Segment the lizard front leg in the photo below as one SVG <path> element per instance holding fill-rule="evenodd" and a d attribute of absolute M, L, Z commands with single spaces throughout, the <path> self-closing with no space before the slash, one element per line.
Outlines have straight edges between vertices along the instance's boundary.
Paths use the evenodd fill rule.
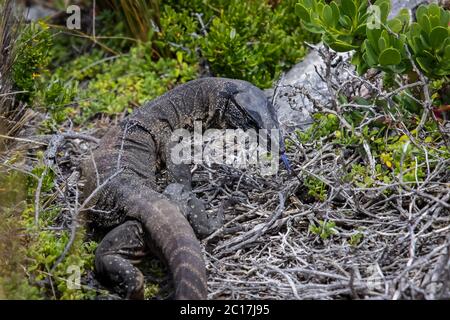
<path fill-rule="evenodd" d="M 164 157 L 167 169 L 169 184 L 164 191 L 164 195 L 176 203 L 190 223 L 196 234 L 200 238 L 205 238 L 223 225 L 224 221 L 224 217 L 222 213 L 210 214 L 206 211 L 204 202 L 196 197 L 196 196 L 192 191 L 192 177 L 189 165 L 184 163 L 176 164 L 172 161 L 171 154 L 171 148 L 174 144 L 172 143 L 166 148 Z"/>
<path fill-rule="evenodd" d="M 177 204 L 183 214 L 188 220 L 197 236 L 201 239 L 206 237 L 222 226 L 224 222 L 224 218 L 223 214 L 208 214 L 205 208 L 203 201 L 197 198 L 194 193 L 183 185 L 178 183 L 171 183 L 166 188 L 163 194 L 172 201 Z"/>

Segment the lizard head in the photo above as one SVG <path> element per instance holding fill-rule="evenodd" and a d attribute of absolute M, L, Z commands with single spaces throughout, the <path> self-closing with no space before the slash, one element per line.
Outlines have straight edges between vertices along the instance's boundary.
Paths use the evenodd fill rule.
<path fill-rule="evenodd" d="M 283 162 L 289 172 L 291 171 L 289 162 L 285 154 L 285 148 L 283 136 L 279 127 L 279 123 L 275 109 L 273 105 L 266 96 L 262 90 L 247 82 L 243 81 L 238 81 L 231 86 L 228 90 L 229 95 L 226 107 L 222 112 L 224 117 L 226 127 L 249 129 L 253 129 L 257 130 L 262 129 L 270 130 L 274 129 L 278 131 L 279 141 L 275 142 L 279 144 L 280 155 Z"/>
<path fill-rule="evenodd" d="M 227 104 L 223 111 L 225 126 L 229 127 L 247 129 L 268 129 L 279 129 L 278 121 L 275 110 L 271 102 L 268 100 L 263 91 L 249 83 L 244 81 L 237 81 L 227 88 Z"/>

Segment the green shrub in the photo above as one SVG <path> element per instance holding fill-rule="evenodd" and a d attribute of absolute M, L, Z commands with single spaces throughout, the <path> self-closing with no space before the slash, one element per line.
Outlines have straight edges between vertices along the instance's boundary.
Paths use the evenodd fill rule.
<path fill-rule="evenodd" d="M 268 4 L 257 1 L 246 1 L 234 0 L 216 17 L 212 21 L 210 29 L 201 44 L 202 54 L 210 62 L 213 73 L 222 76 L 247 80 L 261 87 L 270 87 L 274 78 L 289 66 L 297 62 L 304 56 L 306 52 L 302 42 L 305 38 L 296 30 L 290 30 L 286 17 L 291 9 L 288 4 L 272 9 Z"/>
<path fill-rule="evenodd" d="M 198 50 L 203 58 L 207 60 L 214 75 L 248 80 L 258 86 L 265 88 L 271 86 L 274 79 L 284 70 L 301 60 L 306 52 L 303 41 L 315 41 L 317 37 L 309 35 L 299 26 L 292 23 L 295 19 L 294 7 L 296 1 L 290 0 L 283 1 L 273 9 L 266 1 L 223 0 L 215 2 L 209 1 L 179 2 L 164 6 L 161 15 L 161 32 L 158 36 L 160 48 L 174 52 L 181 50 L 188 51 L 191 59 L 197 59 Z M 192 13 L 201 14 L 202 20 L 207 26 L 204 31 L 199 21 Z"/>
<path fill-rule="evenodd" d="M 313 223 L 311 223 L 309 227 L 309 231 L 314 234 L 320 236 L 320 238 L 324 240 L 328 239 L 333 235 L 337 234 L 337 230 L 335 229 L 336 225 L 337 224 L 333 221 L 328 221 L 318 220 L 319 224 L 318 226 Z"/>
<path fill-rule="evenodd" d="M 18 44 L 16 49 L 19 53 L 12 69 L 13 80 L 16 87 L 19 91 L 27 91 L 19 96 L 22 100 L 28 101 L 33 97 L 36 90 L 38 81 L 42 74 L 48 71 L 47 68 L 51 60 L 52 44 L 51 32 L 45 23 L 39 22 L 41 23 L 31 23 L 21 33 Z"/>
<path fill-rule="evenodd" d="M 312 176 L 309 176 L 304 179 L 304 184 L 308 191 L 308 194 L 313 197 L 318 201 L 322 202 L 326 200 L 327 196 L 327 187 L 325 183 L 317 178 Z"/>
<path fill-rule="evenodd" d="M 400 11 L 395 18 L 388 20 L 391 5 L 390 0 L 378 0 L 374 2 L 374 7 L 369 7 L 368 1 L 362 0 L 335 0 L 328 4 L 322 0 L 300 0 L 296 7 L 296 12 L 305 28 L 312 32 L 322 34 L 322 40 L 331 48 L 337 51 L 345 52 L 355 50 L 352 62 L 355 64 L 360 74 L 364 73 L 369 67 L 395 73 L 406 73 L 412 70 L 411 60 L 404 45 L 406 42 L 413 58 L 423 72 L 432 78 L 439 78 L 450 74 L 450 15 L 448 11 L 435 4 L 421 5 L 416 12 L 417 22 L 410 24 L 409 12 L 405 9 Z M 378 18 L 373 9 L 375 6 L 380 9 Z"/>
<path fill-rule="evenodd" d="M 434 4 L 427 6 L 421 6 L 417 9 L 416 16 L 417 22 L 413 22 L 407 35 L 408 41 L 417 62 L 421 69 L 428 75 L 432 77 L 433 75 L 444 76 L 450 74 L 450 31 L 449 27 L 450 21 L 450 12 Z"/>
<path fill-rule="evenodd" d="M 362 241 L 364 238 L 364 234 L 357 231 L 356 233 L 352 234 L 349 240 L 348 241 L 349 245 L 353 247 L 357 247 Z"/>
<path fill-rule="evenodd" d="M 423 139 L 417 137 L 417 130 L 414 129 L 417 122 L 414 118 L 408 122 L 406 118 L 404 122 L 411 134 L 416 139 L 416 143 L 412 142 L 407 134 L 399 134 L 395 127 L 391 127 L 389 123 L 372 122 L 361 127 L 362 120 L 359 112 L 343 112 L 343 117 L 356 128 L 360 127 L 361 134 L 344 127 L 339 129 L 339 121 L 335 115 L 319 113 L 314 114 L 314 123 L 304 132 L 297 131 L 297 138 L 299 142 L 312 144 L 318 147 L 325 143 L 331 143 L 343 150 L 350 150 L 364 158 L 366 153 L 362 147 L 364 141 L 368 143 L 372 155 L 375 161 L 375 171 L 374 176 L 367 168 L 367 164 L 362 161 L 353 164 L 348 168 L 343 167 L 343 180 L 359 188 L 373 187 L 377 185 L 388 184 L 400 179 L 407 183 L 423 182 L 427 176 L 427 170 L 433 170 L 443 159 L 450 159 L 450 153 L 448 149 L 443 143 L 443 138 L 437 128 L 437 124 L 433 122 L 427 122 L 425 129 L 427 134 Z M 325 184 L 321 181 L 314 177 L 307 177 L 304 182 L 309 194 L 320 201 L 324 201 L 327 197 Z"/>

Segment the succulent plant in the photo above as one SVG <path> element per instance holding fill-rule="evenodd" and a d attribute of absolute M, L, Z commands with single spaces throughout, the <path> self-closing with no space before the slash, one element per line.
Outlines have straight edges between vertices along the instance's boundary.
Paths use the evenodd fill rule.
<path fill-rule="evenodd" d="M 329 47 L 338 52 L 344 52 L 358 48 L 363 43 L 366 27 L 366 22 L 369 14 L 367 1 L 359 0 L 342 0 L 338 2 L 334 1 L 328 4 L 321 0 L 300 0 L 296 7 L 296 14 L 301 18 L 304 28 L 311 32 L 323 34 L 323 40 Z"/>
<path fill-rule="evenodd" d="M 444 76 L 450 74 L 450 12 L 434 4 L 427 6 L 421 5 L 416 12 L 416 22 L 412 23 L 408 34 L 408 42 L 414 54 L 416 62 L 420 67 L 428 76 L 433 75 Z"/>
<path fill-rule="evenodd" d="M 369 68 L 376 68 L 387 72 L 398 73 L 405 73 L 411 71 L 411 62 L 406 49 L 408 48 L 420 69 L 431 78 L 437 78 L 450 75 L 450 12 L 434 4 L 418 7 L 416 14 L 417 22 L 410 23 L 411 19 L 409 11 L 405 9 L 401 10 L 395 18 L 388 20 L 391 4 L 390 0 L 377 0 L 369 7 L 369 1 L 361 0 L 335 0 L 331 1 L 317 0 L 299 0 L 296 6 L 296 14 L 300 17 L 303 27 L 313 33 L 321 33 L 323 42 L 332 49 L 338 52 L 354 51 L 352 61 L 361 75 Z"/>
<path fill-rule="evenodd" d="M 367 66 L 377 68 L 386 71 L 390 71 L 394 73 L 401 73 L 410 68 L 410 62 L 405 49 L 405 44 L 407 40 L 407 36 L 402 32 L 408 27 L 410 19 L 407 9 L 400 12 L 398 16 L 391 20 L 382 22 L 379 28 L 367 28 L 366 33 L 367 38 L 362 47 L 362 56 Z"/>

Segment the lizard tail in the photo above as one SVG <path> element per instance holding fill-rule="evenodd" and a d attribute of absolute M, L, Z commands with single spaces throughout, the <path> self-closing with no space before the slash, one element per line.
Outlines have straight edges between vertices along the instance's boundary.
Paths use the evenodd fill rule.
<path fill-rule="evenodd" d="M 143 225 L 146 232 L 146 242 L 151 249 L 159 253 L 166 262 L 172 275 L 175 289 L 175 299 L 180 300 L 202 300 L 207 298 L 207 284 L 206 269 L 202 254 L 200 243 L 196 237 L 192 228 L 177 206 L 152 190 L 150 195 L 143 196 L 142 193 L 132 195 L 127 202 L 130 216 L 134 216 L 140 220 Z"/>

